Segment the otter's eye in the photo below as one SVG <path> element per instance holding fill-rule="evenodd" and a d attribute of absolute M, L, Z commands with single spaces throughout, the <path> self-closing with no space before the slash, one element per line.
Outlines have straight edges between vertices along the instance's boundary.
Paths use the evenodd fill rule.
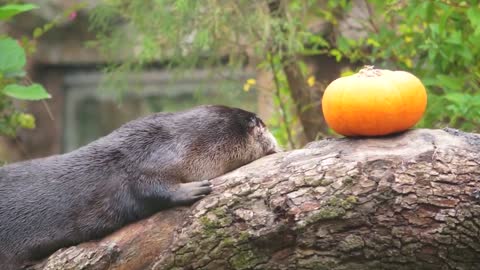
<path fill-rule="evenodd" d="M 253 116 L 248 119 L 248 126 L 251 127 L 256 127 L 254 126 L 261 127 L 265 127 L 265 125 L 263 121 L 258 117 L 257 116 Z"/>
<path fill-rule="evenodd" d="M 252 116 L 247 119 L 247 124 L 248 132 L 251 133 L 253 132 L 256 133 L 255 130 L 256 129 L 260 132 L 266 127 L 262 120 L 258 117 L 256 116 Z"/>
<path fill-rule="evenodd" d="M 256 122 L 254 117 L 250 117 L 249 119 L 248 117 L 247 123 L 247 127 L 248 133 L 252 133 L 255 129 L 257 126 L 257 122 Z"/>
<path fill-rule="evenodd" d="M 254 116 L 250 117 L 249 117 L 247 121 L 248 121 L 247 124 L 247 126 L 249 129 L 250 130 L 256 127 L 257 126 L 257 122 L 256 117 L 252 117 Z"/>
<path fill-rule="evenodd" d="M 257 125 L 261 127 L 266 127 L 266 126 L 262 120 L 261 118 L 257 117 L 255 117 L 257 122 Z"/>
<path fill-rule="evenodd" d="M 255 116 L 252 116 L 247 119 L 247 128 L 249 133 L 255 133 L 255 129 L 261 128 L 263 125 L 263 124 L 259 118 Z"/>

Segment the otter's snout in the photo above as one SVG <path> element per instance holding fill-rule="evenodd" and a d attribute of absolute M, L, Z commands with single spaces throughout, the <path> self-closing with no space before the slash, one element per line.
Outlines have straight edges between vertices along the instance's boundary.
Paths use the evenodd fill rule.
<path fill-rule="evenodd" d="M 275 138 L 271 132 L 265 127 L 263 131 L 264 131 L 264 135 L 269 144 L 269 147 L 266 152 L 266 155 L 269 155 L 281 152 L 283 151 L 278 145 L 278 144 Z"/>
<path fill-rule="evenodd" d="M 255 142 L 256 147 L 255 147 L 254 151 L 256 158 L 260 158 L 260 157 L 277 153 L 282 151 L 277 142 L 275 138 L 261 119 L 257 116 L 252 116 L 248 122 L 249 133 L 252 137 Z"/>
<path fill-rule="evenodd" d="M 269 155 L 281 152 L 283 151 L 280 149 L 270 149 L 272 150 L 267 151 L 266 155 Z"/>

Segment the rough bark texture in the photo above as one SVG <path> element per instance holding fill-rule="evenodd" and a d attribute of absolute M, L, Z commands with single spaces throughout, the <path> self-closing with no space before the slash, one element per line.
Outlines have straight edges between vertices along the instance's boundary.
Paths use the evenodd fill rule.
<path fill-rule="evenodd" d="M 184 208 L 161 212 L 149 219 L 133 224 L 98 242 L 84 244 L 59 251 L 49 258 L 44 269 L 294 269 L 480 269 L 480 136 L 449 130 L 416 130 L 393 136 L 373 139 L 332 139 L 310 143 L 306 148 L 268 156 L 214 180 L 215 191 L 190 209 Z"/>
<path fill-rule="evenodd" d="M 312 141 L 324 136 L 326 134 L 328 129 L 323 117 L 321 99 L 322 101 L 323 92 L 308 86 L 299 66 L 298 62 L 293 61 L 288 63 L 284 63 L 283 70 L 286 76 L 292 97 L 295 103 L 297 114 L 302 125 L 304 133 L 308 141 Z"/>
<path fill-rule="evenodd" d="M 323 93 L 317 89 L 308 86 L 306 79 L 300 68 L 298 56 L 292 55 L 291 57 L 283 56 L 282 61 L 282 69 L 286 77 L 292 99 L 295 104 L 296 112 L 302 126 L 304 135 L 307 141 L 313 141 L 326 134 L 327 127 L 322 116 L 321 100 Z M 268 6 L 271 16 L 287 20 L 287 16 L 285 12 L 286 1 L 269 1 Z M 285 48 L 284 48 L 273 45 L 270 50 L 273 55 L 283 55 L 278 52 L 285 51 Z M 302 140 L 301 143 L 304 145 Z"/>

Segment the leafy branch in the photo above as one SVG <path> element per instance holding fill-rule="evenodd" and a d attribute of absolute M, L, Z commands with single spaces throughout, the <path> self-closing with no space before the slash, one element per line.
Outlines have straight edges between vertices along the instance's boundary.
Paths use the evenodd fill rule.
<path fill-rule="evenodd" d="M 25 71 L 25 66 L 27 62 L 27 56 L 33 54 L 36 49 L 35 45 L 37 40 L 56 25 L 66 18 L 73 19 L 71 14 L 76 15 L 76 11 L 84 6 L 84 4 L 77 4 L 66 10 L 61 17 L 60 16 L 43 26 L 34 29 L 31 39 L 25 36 L 18 41 L 6 35 L 0 35 L 0 135 L 15 137 L 18 128 L 24 128 L 31 129 L 35 127 L 35 120 L 33 115 L 19 111 L 14 105 L 13 100 L 30 101 L 43 101 L 52 97 L 42 85 L 30 81 Z M 33 4 L 7 4 L 0 6 L 0 21 L 9 21 L 17 15 L 37 9 L 39 7 Z M 48 112 L 48 106 L 46 106 Z"/>

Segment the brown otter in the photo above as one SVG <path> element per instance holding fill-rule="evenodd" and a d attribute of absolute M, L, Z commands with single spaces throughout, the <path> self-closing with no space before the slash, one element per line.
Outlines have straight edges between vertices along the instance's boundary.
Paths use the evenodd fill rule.
<path fill-rule="evenodd" d="M 16 269 L 25 263 L 43 258 L 61 248 L 102 237 L 127 224 L 146 217 L 162 209 L 179 205 L 189 205 L 212 191 L 209 180 L 278 150 L 275 140 L 262 121 L 253 113 L 236 108 L 208 105 L 176 113 L 158 113 L 129 122 L 108 135 L 69 153 L 12 164 L 0 168 L 0 269 Z"/>

